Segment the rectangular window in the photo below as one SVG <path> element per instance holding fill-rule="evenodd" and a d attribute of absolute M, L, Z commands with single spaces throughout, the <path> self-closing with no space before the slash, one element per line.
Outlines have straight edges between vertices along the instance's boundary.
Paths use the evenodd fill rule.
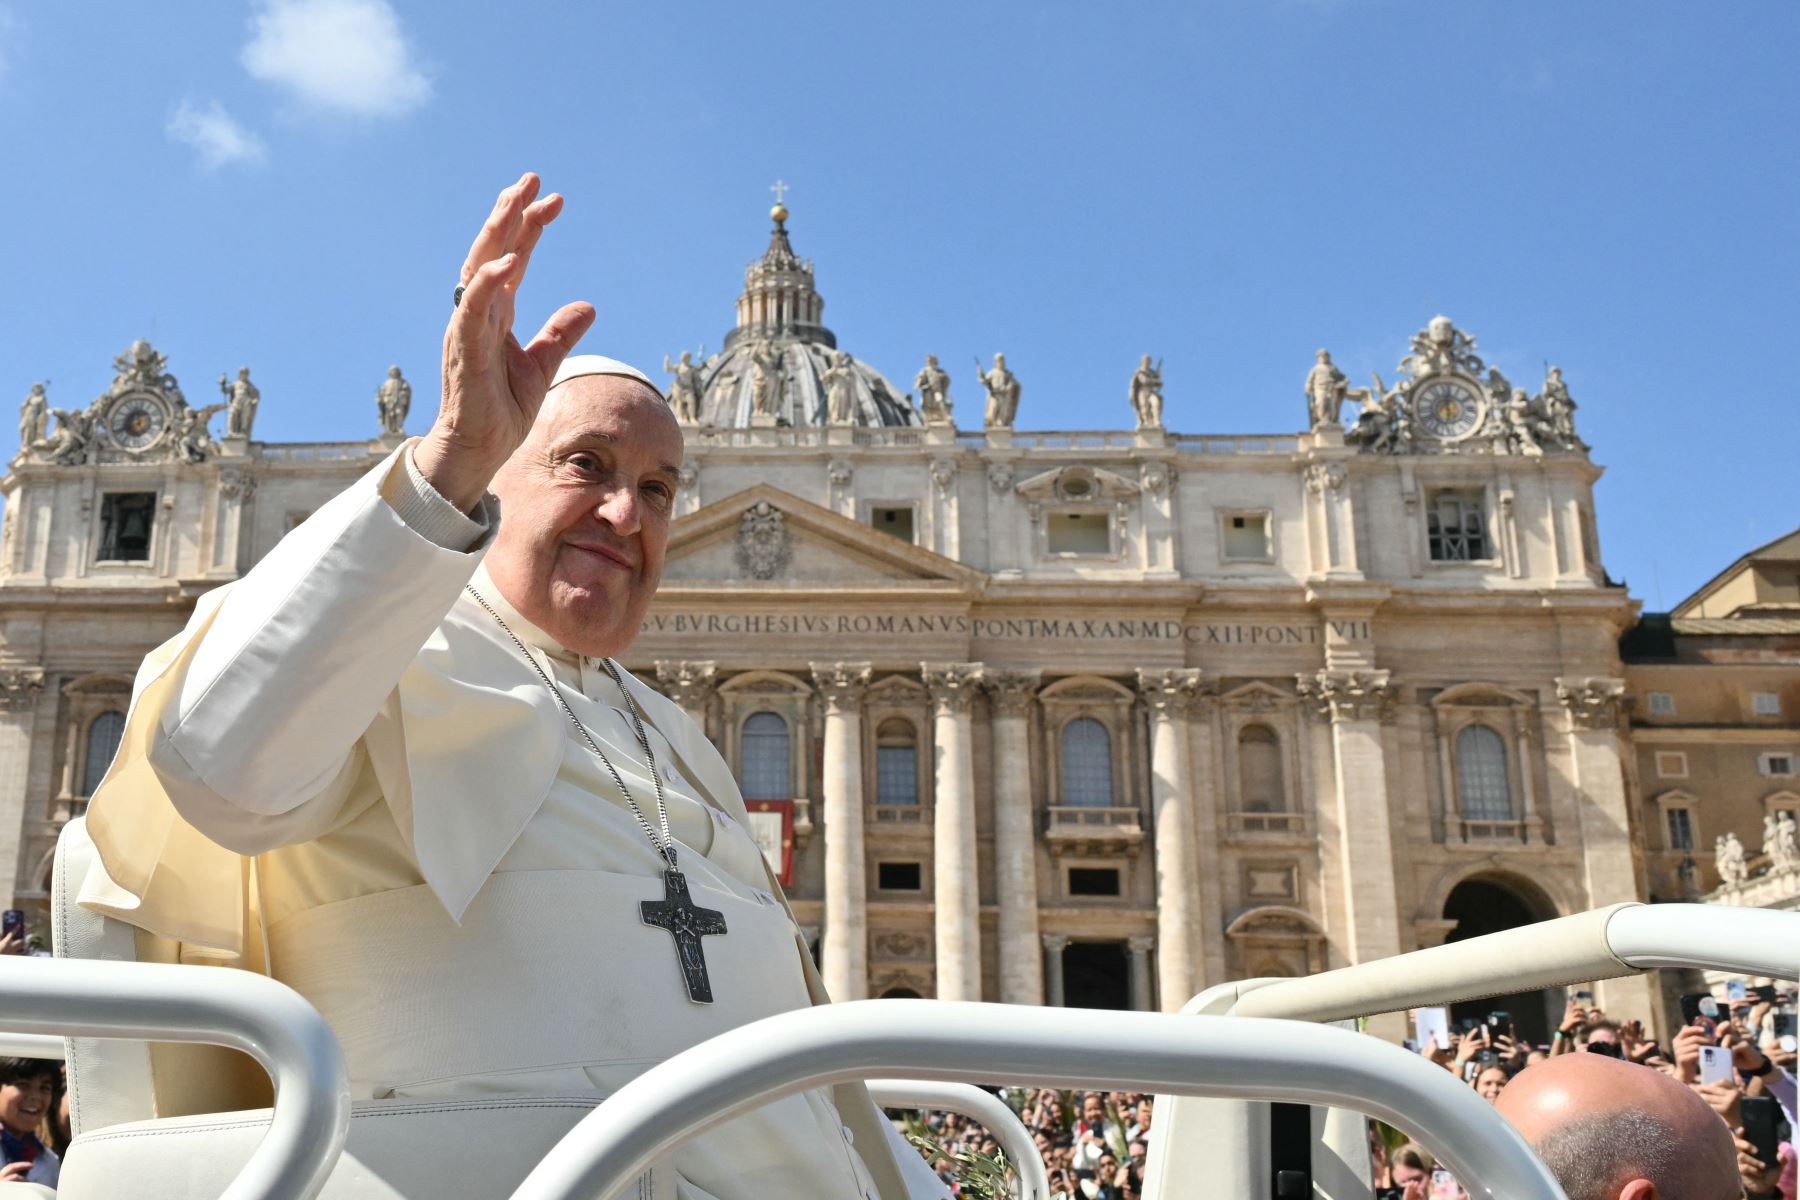
<path fill-rule="evenodd" d="M 1766 753 L 1760 756 L 1759 767 L 1761 773 L 1768 776 L 1790 776 L 1795 774 L 1795 756 L 1791 753 Z"/>
<path fill-rule="evenodd" d="M 140 562 L 149 560 L 156 498 L 155 492 L 107 493 L 102 499 L 99 561 L 116 562 Z"/>
<path fill-rule="evenodd" d="M 1228 561 L 1267 561 L 1270 557 L 1269 516 L 1265 513 L 1227 513 L 1222 518 L 1222 546 L 1224 559 Z"/>
<path fill-rule="evenodd" d="M 897 507 L 872 507 L 869 511 L 869 524 L 874 528 L 911 544 L 915 541 L 914 520 L 914 511 L 911 506 Z"/>
<path fill-rule="evenodd" d="M 914 805 L 918 804 L 917 751 L 913 745 L 877 746 L 877 803 L 884 805 Z"/>
<path fill-rule="evenodd" d="M 1105 896 L 1116 897 L 1121 894 L 1120 873 L 1117 868 L 1070 868 L 1068 874 L 1070 896 Z"/>
<path fill-rule="evenodd" d="M 1445 491 L 1432 493 L 1427 512 L 1428 553 L 1433 561 L 1458 562 L 1486 560 L 1489 556 L 1482 499 L 1479 493 Z"/>
<path fill-rule="evenodd" d="M 1657 751 L 1654 756 L 1656 773 L 1659 778 L 1672 779 L 1686 778 L 1688 774 L 1687 760 L 1684 752 Z"/>
<path fill-rule="evenodd" d="M 877 867 L 877 886 L 880 890 L 893 891 L 920 891 L 922 887 L 922 868 L 919 862 L 878 862 Z"/>
<path fill-rule="evenodd" d="M 1691 851 L 1694 847 L 1693 829 L 1691 811 L 1686 808 L 1669 808 L 1666 813 L 1668 832 L 1668 848 L 1672 850 Z"/>
<path fill-rule="evenodd" d="M 1664 692 L 1651 692 L 1648 696 L 1648 711 L 1651 716 L 1664 717 L 1671 717 L 1676 715 L 1676 708 L 1675 699 L 1672 693 Z"/>
<path fill-rule="evenodd" d="M 1753 696 L 1753 713 L 1757 716 L 1780 716 L 1782 711 L 1779 693 L 1763 692 L 1755 692 Z"/>
<path fill-rule="evenodd" d="M 1105 512 L 1064 512 L 1046 514 L 1047 549 L 1051 554 L 1064 554 L 1105 555 L 1111 552 L 1110 518 Z"/>

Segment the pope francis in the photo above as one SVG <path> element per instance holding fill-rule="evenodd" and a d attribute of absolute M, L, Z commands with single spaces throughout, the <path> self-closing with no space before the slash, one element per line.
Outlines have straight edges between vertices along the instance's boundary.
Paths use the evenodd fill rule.
<path fill-rule="evenodd" d="M 803 941 L 749 832 L 737 784 L 701 730 L 611 659 L 629 644 L 659 583 L 683 454 L 681 429 L 649 378 L 612 358 L 568 355 L 596 318 L 588 303 L 564 305 L 527 345 L 512 335 L 515 297 L 538 239 L 563 206 L 529 173 L 502 194 L 467 257 L 444 342 L 442 403 L 434 424 L 286 537 L 242 580 L 204 595 L 184 632 L 149 655 L 138 676 L 123 747 L 88 811 L 99 861 L 82 888 L 82 904 L 181 942 L 183 959 L 262 970 L 300 991 L 329 1020 L 343 1048 L 358 1099 L 609 1092 L 663 1058 L 749 1020 L 826 1000 Z M 705 1134 L 653 1169 L 638 1194 L 698 1200 L 894 1199 L 937 1189 L 859 1086 L 780 1100 Z"/>

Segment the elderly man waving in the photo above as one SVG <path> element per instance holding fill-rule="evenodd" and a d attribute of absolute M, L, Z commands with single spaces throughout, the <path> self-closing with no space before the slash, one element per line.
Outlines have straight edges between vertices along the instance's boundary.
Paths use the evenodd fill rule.
<path fill-rule="evenodd" d="M 88 821 L 101 861 L 83 888 L 82 903 L 181 942 L 183 958 L 261 969 L 303 993 L 335 1028 L 360 1099 L 446 1098 L 476 1093 L 607 1094 L 662 1058 L 750 1020 L 825 1000 L 805 946 L 746 827 L 743 802 L 724 762 L 682 711 L 617 665 L 659 583 L 683 451 L 680 427 L 645 374 L 613 359 L 568 354 L 596 319 L 592 305 L 568 303 L 524 346 L 512 334 L 515 299 L 538 239 L 563 206 L 529 174 L 503 193 L 469 253 L 444 341 L 442 406 L 429 434 L 406 445 L 285 538 L 243 580 L 203 596 L 186 630 L 145 659 L 120 756 L 92 802 Z M 903 1198 L 918 1163 L 858 1087 L 778 1101 L 704 1135 L 652 1170 L 643 1194 L 667 1198 Z"/>

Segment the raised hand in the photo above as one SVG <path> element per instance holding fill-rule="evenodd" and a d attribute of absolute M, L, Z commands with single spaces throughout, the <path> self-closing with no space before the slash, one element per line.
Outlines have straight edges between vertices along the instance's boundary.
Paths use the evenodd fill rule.
<path fill-rule="evenodd" d="M 467 512 L 474 508 L 495 473 L 527 436 L 558 366 L 596 319 L 593 305 L 583 302 L 568 303 L 551 316 L 531 342 L 522 346 L 512 330 L 516 295 L 542 231 L 562 210 L 562 197 L 554 193 L 539 200 L 540 179 L 528 172 L 502 193 L 471 247 L 459 275 L 464 292 L 451 317 L 444 339 L 442 397 L 434 427 L 414 452 L 415 463 L 435 489 Z"/>

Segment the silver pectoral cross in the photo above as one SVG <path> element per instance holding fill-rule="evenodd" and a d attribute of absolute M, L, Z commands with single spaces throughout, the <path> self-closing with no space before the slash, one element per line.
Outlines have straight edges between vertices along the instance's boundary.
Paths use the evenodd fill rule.
<path fill-rule="evenodd" d="M 714 1001 L 700 938 L 704 936 L 718 936 L 728 933 L 722 911 L 698 907 L 692 900 L 685 876 L 671 866 L 664 870 L 665 898 L 660 901 L 641 901 L 640 908 L 642 922 L 669 931 L 675 939 L 678 959 L 690 1001 L 705 1004 Z"/>

